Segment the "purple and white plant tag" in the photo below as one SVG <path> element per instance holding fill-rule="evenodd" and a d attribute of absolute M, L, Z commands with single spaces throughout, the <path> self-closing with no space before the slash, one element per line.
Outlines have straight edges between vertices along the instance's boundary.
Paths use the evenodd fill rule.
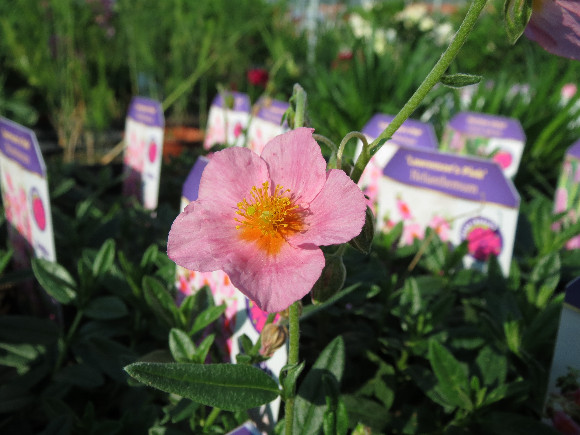
<path fill-rule="evenodd" d="M 246 94 L 237 92 L 224 92 L 217 95 L 214 99 L 210 108 L 204 142 L 204 148 L 209 149 L 216 144 L 225 144 L 233 146 L 244 146 L 246 138 L 245 132 L 249 124 L 251 109 L 250 97 Z"/>
<path fill-rule="evenodd" d="M 558 214 L 566 212 L 566 215 L 556 223 L 553 228 L 554 231 L 560 231 L 577 222 L 580 211 L 580 140 L 573 145 L 567 151 L 557 185 L 554 203 L 554 213 Z M 580 235 L 576 235 L 566 242 L 566 249 L 580 249 Z"/>
<path fill-rule="evenodd" d="M 248 144 L 250 149 L 259 155 L 268 141 L 281 134 L 289 130 L 289 128 L 286 122 L 282 123 L 283 116 L 289 107 L 289 103 L 271 99 L 261 98 L 257 103 L 254 109 L 256 112 L 250 123 L 248 130 Z"/>
<path fill-rule="evenodd" d="M 580 348 L 577 343 L 580 335 L 580 278 L 577 278 L 567 286 L 555 345 L 544 408 L 544 421 L 562 433 L 580 433 Z"/>
<path fill-rule="evenodd" d="M 164 117 L 161 105 L 158 101 L 141 97 L 134 97 L 131 102 L 126 120 L 125 132 L 124 172 L 123 195 L 137 198 L 146 209 L 153 210 L 157 207 L 162 157 L 163 153 Z"/>
<path fill-rule="evenodd" d="M 364 171 L 358 184 L 369 199 L 368 204 L 375 213 L 377 209 L 377 203 L 379 184 L 383 169 L 399 147 L 422 148 L 436 150 L 438 146 L 437 140 L 434 129 L 431 124 L 424 123 L 416 120 L 407 119 L 395 133 L 389 141 L 385 142 L 381 148 L 371 159 Z M 369 143 L 377 138 L 392 121 L 394 116 L 382 114 L 375 114 L 363 128 L 362 131 Z M 363 145 L 359 140 L 355 154 L 355 159 L 361 153 Z"/>
<path fill-rule="evenodd" d="M 525 145 L 525 135 L 519 121 L 510 118 L 471 112 L 461 112 L 454 116 L 446 127 L 440 145 L 440 150 L 462 155 L 470 155 L 490 159 L 499 165 L 507 177 L 513 178 L 517 173 Z"/>
<path fill-rule="evenodd" d="M 399 148 L 384 168 L 379 188 L 377 230 L 388 231 L 398 223 L 403 222 L 402 246 L 412 244 L 415 239 L 423 240 L 427 226 L 433 228 L 442 241 L 456 245 L 468 241 L 469 254 L 464 258 L 464 266 L 483 269 L 489 255 L 496 255 L 505 276 L 509 274 L 516 228 L 520 199 L 511 181 L 504 176 L 499 166 L 487 160 L 464 156 L 456 156 L 433 151 L 422 151 L 415 149 Z"/>
<path fill-rule="evenodd" d="M 31 130 L 0 116 L 0 185 L 5 212 L 8 223 L 8 232 L 9 240 L 14 250 L 15 268 L 29 268 L 32 255 L 51 261 L 56 261 L 51 209 L 45 165 L 36 136 Z"/>
<path fill-rule="evenodd" d="M 239 340 L 242 335 L 247 335 L 253 342 L 257 341 L 266 321 L 268 314 L 260 309 L 233 286 L 226 273 L 220 270 L 209 272 L 194 272 L 177 265 L 177 278 L 176 285 L 181 298 L 195 293 L 206 285 L 210 288 L 216 305 L 226 304 L 222 326 L 222 336 L 226 338 L 226 342 L 221 344 L 230 361 L 235 362 L 240 350 Z M 199 157 L 189 174 L 184 184 L 182 191 L 181 210 L 185 209 L 188 204 L 198 198 L 198 191 L 202 173 L 210 159 Z M 287 364 L 288 355 L 287 346 L 282 346 L 266 361 L 259 366 L 277 380 L 279 373 L 283 366 Z M 280 397 L 272 402 L 259 408 L 257 420 L 260 424 L 270 428 L 276 423 L 280 405 Z"/>

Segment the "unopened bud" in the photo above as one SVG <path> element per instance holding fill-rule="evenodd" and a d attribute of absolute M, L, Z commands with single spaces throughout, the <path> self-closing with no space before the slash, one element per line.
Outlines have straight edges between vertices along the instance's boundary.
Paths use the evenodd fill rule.
<path fill-rule="evenodd" d="M 343 287 L 346 277 L 346 269 L 342 259 L 342 255 L 338 254 L 325 254 L 325 266 L 322 271 L 321 275 L 318 280 L 314 285 L 311 294 L 312 302 L 316 304 L 324 302 L 337 293 Z"/>
<path fill-rule="evenodd" d="M 266 325 L 265 325 L 261 333 L 261 347 L 259 352 L 262 356 L 269 357 L 273 355 L 275 351 L 285 344 L 288 334 L 287 328 L 283 326 L 276 325 L 276 324 L 271 323 Z"/>
<path fill-rule="evenodd" d="M 365 222 L 363 227 L 359 235 L 352 239 L 349 243 L 350 245 L 362 253 L 367 254 L 370 252 L 375 231 L 375 218 L 371 210 L 367 205 L 365 217 Z"/>

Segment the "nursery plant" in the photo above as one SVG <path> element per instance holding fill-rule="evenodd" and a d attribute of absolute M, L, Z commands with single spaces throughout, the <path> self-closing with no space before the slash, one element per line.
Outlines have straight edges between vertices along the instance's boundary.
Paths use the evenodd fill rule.
<path fill-rule="evenodd" d="M 160 205 L 154 214 L 121 197 L 120 167 L 96 168 L 48 161 L 58 262 L 33 259 L 31 269 L 17 272 L 10 270 L 11 249 L 0 250 L 1 309 L 0 324 L 0 431 L 4 433 L 227 433 L 247 420 L 251 409 L 281 397 L 284 405 L 274 433 L 527 434 L 557 433 L 540 421 L 551 354 L 566 283 L 580 273 L 579 252 L 563 249 L 569 237 L 580 232 L 579 223 L 558 235 L 553 232 L 552 194 L 557 164 L 577 132 L 576 96 L 564 103 L 554 94 L 575 71 L 573 65 L 563 78 L 550 69 L 553 78 L 561 77 L 551 91 L 539 78 L 530 76 L 531 95 L 543 103 L 526 103 L 526 95 L 507 98 L 513 82 L 502 74 L 493 79 L 498 96 L 481 82 L 468 107 L 523 118 L 530 142 L 522 164 L 527 166 L 516 181 L 523 196 L 520 221 L 509 277 L 504 275 L 494 255 L 487 260 L 485 272 L 463 267 L 467 243 L 452 247 L 431 230 L 410 245 L 399 246 L 403 225 L 375 235 L 372 216 L 356 184 L 370 159 L 416 109 L 427 113 L 435 103 L 461 105 L 456 89 L 479 82 L 481 77 L 450 69 L 487 2 L 474 0 L 448 48 L 437 60 L 420 37 L 412 50 L 402 49 L 403 60 L 376 53 L 361 41 L 356 44 L 350 69 L 326 72 L 315 66 L 316 75 L 294 88 L 286 118 L 293 129 L 270 142 L 260 156 L 245 148 L 227 148 L 214 154 L 203 175 L 199 197 L 178 215 L 179 191 L 198 154 L 188 153 L 164 166 Z M 256 343 L 244 336 L 236 364 L 225 363 L 219 343 L 225 340 L 218 325 L 226 306 L 216 306 L 207 287 L 176 304 L 175 263 L 197 271 L 225 270 L 234 285 L 268 313 L 271 335 L 263 334 Z M 521 35 L 530 18 L 539 21 L 529 2 L 507 1 L 505 18 L 512 43 Z M 288 328 L 289 358 L 277 381 L 257 367 L 273 348 L 285 343 L 276 334 Z M 398 113 L 384 132 L 371 144 L 357 131 L 368 115 L 382 109 Z M 42 287 L 49 315 L 34 317 L 18 289 L 33 277 Z M 410 77 L 397 95 L 397 85 L 381 83 L 370 75 L 388 71 L 391 64 L 399 76 L 410 75 L 406 57 L 427 76 L 420 84 Z M 346 146 L 353 139 L 363 140 L 363 151 L 355 162 Z M 444 110 L 431 114 L 440 125 L 451 115 Z M 394 94 L 401 104 L 379 98 L 378 93 Z M 369 97 L 369 107 L 356 98 Z M 131 74 L 138 80 L 138 67 Z"/>

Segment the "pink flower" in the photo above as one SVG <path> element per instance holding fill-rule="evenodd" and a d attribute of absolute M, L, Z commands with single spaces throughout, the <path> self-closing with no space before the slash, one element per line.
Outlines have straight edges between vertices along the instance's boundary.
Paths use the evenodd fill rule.
<path fill-rule="evenodd" d="M 168 255 L 177 264 L 188 269 L 204 272 L 222 270 L 228 275 L 232 283 L 261 309 L 268 312 L 281 311 L 308 293 L 320 275 L 325 263 L 324 256 L 318 246 L 345 243 L 360 233 L 365 219 L 366 202 L 363 194 L 344 172 L 339 170 L 326 171 L 326 163 L 316 142 L 312 137 L 313 129 L 300 128 L 276 137 L 267 144 L 260 156 L 246 148 L 234 147 L 215 153 L 204 171 L 200 182 L 198 199 L 190 203 L 173 223 L 168 240 Z"/>
<path fill-rule="evenodd" d="M 412 219 L 412 215 L 409 207 L 408 204 L 400 199 L 396 199 L 396 205 L 400 215 L 403 220 L 408 220 Z"/>
<path fill-rule="evenodd" d="M 255 86 L 266 87 L 269 77 L 268 71 L 262 68 L 256 68 L 248 71 L 247 76 L 248 80 L 251 84 Z"/>
<path fill-rule="evenodd" d="M 561 96 L 564 101 L 564 102 L 568 102 L 571 98 L 573 98 L 577 91 L 577 87 L 576 84 L 572 83 L 567 83 L 562 87 L 561 92 Z"/>
<path fill-rule="evenodd" d="M 525 31 L 526 36 L 539 44 L 548 51 L 559 56 L 580 60 L 580 8 L 577 0 L 533 0 L 533 11 Z"/>
<path fill-rule="evenodd" d="M 495 162 L 503 169 L 507 168 L 511 165 L 512 161 L 512 157 L 510 153 L 506 151 L 500 151 L 495 154 L 492 159 Z"/>
<path fill-rule="evenodd" d="M 243 130 L 243 128 L 240 122 L 238 122 L 234 127 L 234 137 L 237 138 L 242 134 Z"/>
<path fill-rule="evenodd" d="M 502 244 L 501 238 L 498 232 L 490 228 L 475 227 L 475 228 L 471 230 L 467 236 L 469 253 L 476 259 L 480 261 L 486 261 L 490 255 L 500 255 Z"/>
<path fill-rule="evenodd" d="M 567 241 L 566 245 L 566 249 L 570 250 L 579 249 L 580 249 L 580 235 L 578 236 L 576 236 Z"/>
<path fill-rule="evenodd" d="M 442 217 L 435 214 L 431 220 L 428 226 L 435 230 L 440 239 L 444 242 L 449 240 L 449 235 L 450 227 L 449 222 Z"/>
<path fill-rule="evenodd" d="M 414 240 L 417 239 L 422 240 L 424 237 L 424 228 L 420 224 L 416 223 L 412 223 L 404 226 L 403 230 L 402 239 L 404 245 L 412 245 Z"/>

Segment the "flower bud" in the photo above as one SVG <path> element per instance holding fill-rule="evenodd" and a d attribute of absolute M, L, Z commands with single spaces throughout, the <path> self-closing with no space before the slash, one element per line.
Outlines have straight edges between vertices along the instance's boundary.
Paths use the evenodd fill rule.
<path fill-rule="evenodd" d="M 285 344 L 288 334 L 287 328 L 283 326 L 276 325 L 276 324 L 271 323 L 264 326 L 261 335 L 261 347 L 259 352 L 262 356 L 267 357 L 271 357 L 275 351 Z"/>
<path fill-rule="evenodd" d="M 352 247 L 365 254 L 367 254 L 370 252 L 375 231 L 375 218 L 371 210 L 367 205 L 365 219 L 365 223 L 359 235 L 352 239 L 349 243 Z"/>
<path fill-rule="evenodd" d="M 342 259 L 342 255 L 338 254 L 325 254 L 325 266 L 322 271 L 321 275 L 318 280 L 314 285 L 311 294 L 312 302 L 315 304 L 324 302 L 329 299 L 339 291 L 344 284 L 346 276 L 346 269 Z"/>

